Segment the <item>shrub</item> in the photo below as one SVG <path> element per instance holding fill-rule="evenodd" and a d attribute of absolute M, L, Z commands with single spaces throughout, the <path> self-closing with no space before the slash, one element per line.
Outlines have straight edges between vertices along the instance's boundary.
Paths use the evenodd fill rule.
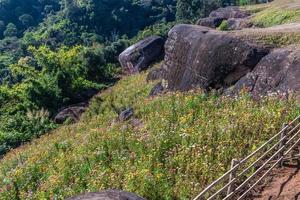
<path fill-rule="evenodd" d="M 228 31 L 229 29 L 227 20 L 223 20 L 219 27 L 218 26 L 217 30 L 224 31 Z"/>

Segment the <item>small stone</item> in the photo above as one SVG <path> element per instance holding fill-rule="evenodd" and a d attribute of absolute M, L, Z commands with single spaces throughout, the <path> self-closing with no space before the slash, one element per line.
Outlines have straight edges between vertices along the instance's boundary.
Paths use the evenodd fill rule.
<path fill-rule="evenodd" d="M 126 121 L 130 119 L 134 114 L 134 110 L 133 108 L 129 108 L 123 111 L 119 114 L 119 120 L 124 121 Z"/>
<path fill-rule="evenodd" d="M 156 96 L 163 93 L 164 89 L 163 84 L 162 86 L 162 82 L 161 82 L 157 84 L 152 88 L 152 90 L 150 92 L 149 96 Z"/>
<path fill-rule="evenodd" d="M 127 192 L 119 190 L 105 190 L 107 191 L 89 193 L 81 195 L 74 197 L 69 198 L 66 200 L 146 200 L 132 193 Z"/>

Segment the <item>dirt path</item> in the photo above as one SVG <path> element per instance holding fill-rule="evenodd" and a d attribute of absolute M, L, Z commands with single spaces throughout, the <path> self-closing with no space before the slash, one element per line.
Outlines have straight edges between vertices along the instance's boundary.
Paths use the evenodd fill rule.
<path fill-rule="evenodd" d="M 257 200 L 300 200 L 300 163 L 299 160 L 297 164 L 293 164 L 287 165 L 284 167 L 280 169 L 276 169 L 275 174 L 272 181 L 271 182 L 267 187 L 265 187 L 260 197 L 254 199 Z"/>

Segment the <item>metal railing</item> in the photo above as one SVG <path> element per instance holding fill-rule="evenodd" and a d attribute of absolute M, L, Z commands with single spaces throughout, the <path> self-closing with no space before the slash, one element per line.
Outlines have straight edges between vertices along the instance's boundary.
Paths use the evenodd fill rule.
<path fill-rule="evenodd" d="M 281 166 L 285 160 L 299 157 L 299 150 L 298 146 L 300 142 L 300 116 L 299 116 L 287 125 L 278 133 L 271 138 L 248 156 L 241 160 L 232 159 L 231 169 L 219 178 L 213 182 L 197 196 L 193 200 L 200 200 L 205 199 L 209 200 L 216 199 L 221 199 L 225 200 L 230 199 L 242 199 L 248 196 L 252 190 L 268 176 L 275 167 Z M 298 155 L 295 155 L 297 151 Z"/>

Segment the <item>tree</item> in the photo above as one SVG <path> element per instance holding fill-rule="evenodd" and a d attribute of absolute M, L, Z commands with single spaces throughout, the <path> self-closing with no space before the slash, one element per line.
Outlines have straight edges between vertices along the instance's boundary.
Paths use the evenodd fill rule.
<path fill-rule="evenodd" d="M 222 0 L 178 0 L 177 2 L 177 6 L 176 19 L 180 21 L 193 21 L 200 18 L 208 16 L 210 12 L 222 6 Z"/>
<path fill-rule="evenodd" d="M 5 30 L 3 35 L 6 37 L 12 37 L 17 36 L 18 32 L 17 28 L 13 23 L 9 23 L 6 27 L 6 30 Z"/>
<path fill-rule="evenodd" d="M 4 21 L 0 20 L 0 36 L 2 34 L 5 28 L 5 24 Z"/>
<path fill-rule="evenodd" d="M 19 17 L 19 22 L 20 20 L 22 24 L 28 28 L 28 27 L 33 25 L 34 24 L 34 20 L 32 16 L 28 14 L 24 14 Z"/>
<path fill-rule="evenodd" d="M 189 0 L 178 0 L 177 3 L 176 7 L 177 9 L 176 15 L 176 19 L 180 21 L 183 20 L 191 20 L 193 18 L 192 13 L 191 6 L 192 8 L 191 3 L 191 1 Z"/>

